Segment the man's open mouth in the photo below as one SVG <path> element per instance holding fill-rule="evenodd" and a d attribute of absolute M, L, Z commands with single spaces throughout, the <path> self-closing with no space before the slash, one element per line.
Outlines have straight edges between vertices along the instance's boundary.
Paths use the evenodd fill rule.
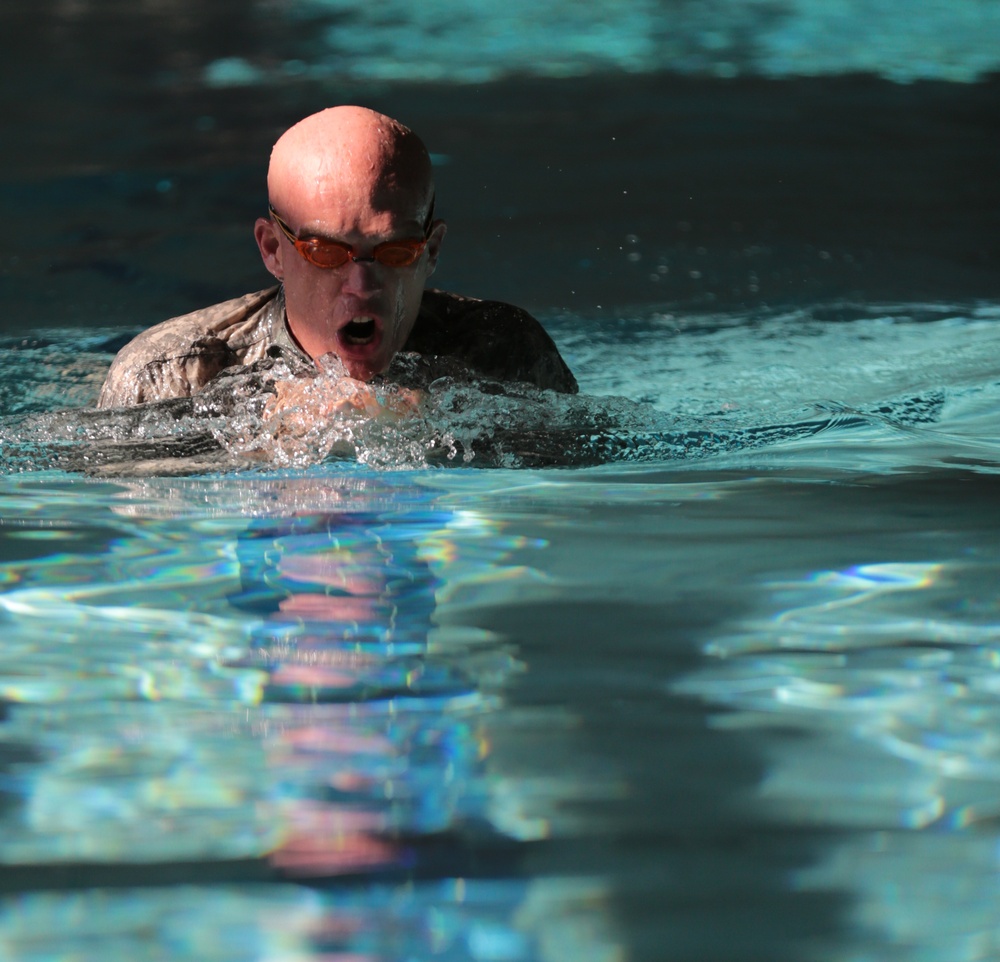
<path fill-rule="evenodd" d="M 345 343 L 353 345 L 363 345 L 371 343 L 374 339 L 377 331 L 375 320 L 371 318 L 360 317 L 351 321 L 342 328 L 340 333 Z"/>

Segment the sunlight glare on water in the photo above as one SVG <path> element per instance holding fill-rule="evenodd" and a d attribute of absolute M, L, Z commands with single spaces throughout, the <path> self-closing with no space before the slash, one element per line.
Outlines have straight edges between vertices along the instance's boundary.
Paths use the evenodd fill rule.
<path fill-rule="evenodd" d="M 855 956 L 945 959 L 989 957 L 995 951 L 991 923 L 1000 897 L 993 882 L 997 865 L 996 817 L 1000 814 L 1000 705 L 996 673 L 1000 660 L 1000 625 L 994 590 L 1000 567 L 995 539 L 980 540 L 972 550 L 955 533 L 931 538 L 913 514 L 913 534 L 889 525 L 864 553 L 887 560 L 816 571 L 801 579 L 764 581 L 748 613 L 705 645 L 708 664 L 674 682 L 672 690 L 698 696 L 714 707 L 713 724 L 728 731 L 752 731 L 769 759 L 768 773 L 744 801 L 768 818 L 851 833 L 826 859 L 795 876 L 805 891 L 836 887 L 854 892 Z M 963 524 L 995 525 L 995 512 L 973 514 Z M 878 932 L 879 949 L 866 947 L 863 931 Z M 906 517 L 910 499 L 904 492 L 895 517 Z M 924 561 L 894 559 L 927 553 Z M 849 507 L 851 497 L 834 498 Z"/>

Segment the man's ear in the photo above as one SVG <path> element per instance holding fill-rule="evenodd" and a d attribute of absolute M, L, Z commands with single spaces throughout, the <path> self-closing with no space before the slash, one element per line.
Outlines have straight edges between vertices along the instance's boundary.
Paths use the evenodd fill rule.
<path fill-rule="evenodd" d="M 428 240 L 426 250 L 428 255 L 427 266 L 427 276 L 430 276 L 436 268 L 441 246 L 444 238 L 447 232 L 447 225 L 445 221 L 441 220 L 436 220 L 433 225 Z"/>
<path fill-rule="evenodd" d="M 254 234 L 256 242 L 266 269 L 279 280 L 283 278 L 282 252 L 277 229 L 273 222 L 267 218 L 258 218 L 255 223 Z"/>

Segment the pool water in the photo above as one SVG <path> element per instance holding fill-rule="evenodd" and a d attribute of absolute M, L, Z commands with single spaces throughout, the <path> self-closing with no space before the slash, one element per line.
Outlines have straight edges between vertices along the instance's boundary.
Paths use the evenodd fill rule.
<path fill-rule="evenodd" d="M 0 14 L 10 39 L 2 86 L 13 136 L 0 142 L 0 191 L 11 226 L 0 242 L 0 958 L 23 960 L 475 960 L 479 962 L 674 960 L 974 960 L 1000 955 L 1000 276 L 997 272 L 996 17 L 979 3 L 925 4 L 903 23 L 888 4 L 617 3 L 614 29 L 577 3 L 490 13 L 460 0 L 355 11 L 338 2 L 11 3 Z M 361 433 L 355 450 L 329 446 L 362 429 L 349 423 L 295 446 L 209 404 L 99 413 L 91 408 L 113 353 L 147 323 L 266 285 L 248 231 L 261 209 L 265 156 L 278 131 L 310 110 L 334 101 L 364 101 L 410 122 L 430 143 L 450 242 L 434 281 L 446 289 L 523 303 L 546 324 L 582 385 L 577 398 L 464 384 L 439 386 L 421 417 Z"/>
<path fill-rule="evenodd" d="M 3 907 L 0 938 L 9 957 L 336 958 L 795 958 L 979 958 L 993 938 L 1000 745 L 996 587 L 999 566 L 997 307 L 936 304 L 798 312 L 706 317 L 682 330 L 655 312 L 622 320 L 623 363 L 609 373 L 599 331 L 581 335 L 587 319 L 549 319 L 595 406 L 619 390 L 677 425 L 669 453 L 584 468 L 377 467 L 346 461 L 188 477 L 93 478 L 84 471 L 18 470 L 0 483 L 3 650 Z M 69 347 L 56 330 L 32 354 L 26 370 Z M 755 442 L 712 449 L 696 427 Z M 792 435 L 758 429 L 824 419 L 822 429 Z M 8 432 L 31 422 L 11 415 Z"/>

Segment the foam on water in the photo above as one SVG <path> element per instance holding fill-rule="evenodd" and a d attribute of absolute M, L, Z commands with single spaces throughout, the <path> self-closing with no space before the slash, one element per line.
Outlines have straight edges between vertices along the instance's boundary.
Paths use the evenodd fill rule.
<path fill-rule="evenodd" d="M 7 344 L 10 376 L 2 380 L 10 414 L 0 422 L 0 462 L 8 472 L 60 467 L 72 470 L 165 473 L 296 468 L 344 458 L 380 469 L 446 465 L 484 467 L 678 462 L 724 457 L 813 457 L 849 469 L 964 459 L 995 461 L 999 439 L 993 426 L 998 391 L 996 307 L 992 305 L 836 305 L 754 315 L 709 315 L 687 318 L 664 312 L 620 317 L 614 327 L 596 327 L 583 318 L 554 317 L 549 319 L 581 381 L 581 395 L 568 396 L 438 371 L 415 358 L 400 356 L 385 379 L 348 402 L 336 377 L 317 378 L 276 416 L 267 409 L 275 381 L 287 377 L 280 360 L 260 371 L 238 374 L 216 383 L 193 400 L 172 401 L 128 411 L 63 411 L 56 406 L 75 394 L 50 395 L 19 372 L 59 364 L 69 336 L 54 332 L 29 345 Z M 75 396 L 84 401 L 95 392 L 109 356 L 96 352 L 77 355 L 79 378 Z M 828 449 L 830 431 L 839 434 L 836 452 Z"/>

